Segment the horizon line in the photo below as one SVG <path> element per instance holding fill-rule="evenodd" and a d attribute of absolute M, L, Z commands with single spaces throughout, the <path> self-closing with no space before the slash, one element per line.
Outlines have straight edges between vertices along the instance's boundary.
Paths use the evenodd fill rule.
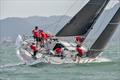
<path fill-rule="evenodd" d="M 23 18 L 36 17 L 44 17 L 48 18 L 54 16 L 64 16 L 73 17 L 69 15 L 56 15 L 44 16 L 34 15 L 32 16 L 13 16 L 5 17 L 1 18 L 0 16 L 0 20 L 3 20 L 9 18 Z"/>

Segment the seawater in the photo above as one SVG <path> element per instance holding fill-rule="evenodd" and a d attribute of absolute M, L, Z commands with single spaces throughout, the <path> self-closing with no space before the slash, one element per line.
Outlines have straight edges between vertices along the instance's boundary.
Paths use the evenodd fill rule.
<path fill-rule="evenodd" d="M 43 63 L 32 66 L 23 65 L 18 63 L 22 63 L 21 62 L 17 56 L 16 53 L 14 44 L 3 44 L 1 45 L 0 46 L 0 66 L 2 66 L 4 67 L 0 67 L 0 80 L 120 80 L 120 46 L 119 44 L 115 44 L 107 47 L 107 49 L 103 52 L 102 56 L 107 58 L 111 60 L 111 62 L 93 63 L 74 64 L 62 64 L 58 65 L 52 64 L 45 64 Z M 15 65 L 13 64 L 18 64 L 20 65 Z M 13 66 L 8 66 L 10 65 L 14 65 Z M 7 66 L 3 66 L 5 65 L 9 65 Z"/>

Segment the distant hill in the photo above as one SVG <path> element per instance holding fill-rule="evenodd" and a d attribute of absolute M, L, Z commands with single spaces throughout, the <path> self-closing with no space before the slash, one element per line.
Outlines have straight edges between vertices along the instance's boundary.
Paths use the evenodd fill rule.
<path fill-rule="evenodd" d="M 63 15 L 61 16 L 55 16 L 45 17 L 35 16 L 24 18 L 13 17 L 0 20 L 0 34 L 1 38 L 6 37 L 12 37 L 14 39 L 16 38 L 18 34 L 26 34 L 31 35 L 31 31 L 33 27 L 34 29 L 34 26 L 39 26 L 39 28 L 44 29 L 42 30 L 48 31 L 54 34 L 58 32 L 67 22 L 70 22 L 68 21 L 72 18 L 71 17 Z M 120 41 L 120 35 L 119 37 L 120 31 L 120 24 L 112 39 L 113 40 L 115 40 Z"/>
<path fill-rule="evenodd" d="M 37 26 L 42 29 L 46 31 L 48 31 L 54 34 L 64 26 L 71 18 L 72 17 L 66 16 L 54 16 L 46 17 L 32 16 L 33 17 L 23 18 L 14 17 L 3 19 L 4 20 L 0 20 L 0 33 L 1 37 L 11 37 L 15 39 L 18 34 L 27 34 L 31 35 L 31 31 L 33 27 L 34 29 L 34 26 Z"/>

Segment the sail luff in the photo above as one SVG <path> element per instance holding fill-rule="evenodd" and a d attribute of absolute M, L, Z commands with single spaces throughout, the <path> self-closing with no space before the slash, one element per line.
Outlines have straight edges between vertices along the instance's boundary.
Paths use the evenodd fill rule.
<path fill-rule="evenodd" d="M 110 22 L 101 34 L 95 42 L 91 47 L 87 54 L 87 57 L 91 57 L 94 58 L 92 57 L 97 57 L 103 50 L 107 44 L 114 33 L 120 23 L 120 6 L 119 8 L 114 16 Z"/>
<path fill-rule="evenodd" d="M 72 18 L 70 22 L 65 25 L 56 35 L 57 36 L 62 36 L 60 37 L 65 36 L 72 36 L 81 35 L 82 36 L 86 34 L 88 30 L 89 30 L 96 19 L 102 11 L 106 5 L 109 1 L 110 0 L 90 0 L 76 15 Z"/>
<path fill-rule="evenodd" d="M 96 14 L 95 18 L 94 19 L 91 24 L 90 26 L 89 24 L 90 27 L 86 33 L 85 32 L 84 37 L 88 37 L 87 36 L 92 29 L 94 24 L 96 23 L 97 19 L 101 14 L 106 6 L 110 0 L 106 0 L 101 7 Z"/>

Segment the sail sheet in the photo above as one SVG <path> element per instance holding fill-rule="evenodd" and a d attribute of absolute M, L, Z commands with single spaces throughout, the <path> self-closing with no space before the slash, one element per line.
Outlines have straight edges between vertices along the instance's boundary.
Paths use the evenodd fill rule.
<path fill-rule="evenodd" d="M 110 0 L 90 0 L 76 15 L 72 18 L 70 22 L 65 25 L 56 35 L 57 36 L 72 36 L 81 35 L 82 36 L 86 34 L 86 32 L 87 34 L 90 28 L 91 30 L 91 27 L 94 22 L 98 17 L 99 15 L 102 11 L 106 5 L 109 1 Z"/>
<path fill-rule="evenodd" d="M 119 8 L 114 16 L 110 22 L 101 34 L 95 42 L 91 47 L 87 54 L 87 57 L 91 57 L 94 58 L 98 56 L 103 50 L 107 44 L 114 33 L 120 23 L 120 6 Z"/>

